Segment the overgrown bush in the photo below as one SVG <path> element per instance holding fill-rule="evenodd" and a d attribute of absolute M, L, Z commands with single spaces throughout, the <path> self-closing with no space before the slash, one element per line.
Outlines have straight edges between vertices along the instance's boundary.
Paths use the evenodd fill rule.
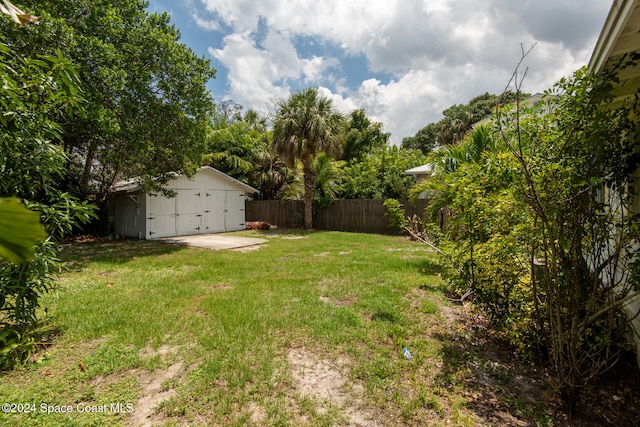
<path fill-rule="evenodd" d="M 615 74 L 593 76 L 583 69 L 558 83 L 536 107 L 518 104 L 499 111 L 494 119 L 490 135 L 479 135 L 475 131 L 455 148 L 441 150 L 435 154 L 437 167 L 435 177 L 416 191 L 431 191 L 432 209 L 445 209 L 452 214 L 444 227 L 453 244 L 444 257 L 445 275 L 460 294 L 471 295 L 475 304 L 482 309 L 523 354 L 548 357 L 555 371 L 552 383 L 569 408 L 573 409 L 582 388 L 593 378 L 609 369 L 616 361 L 624 345 L 624 333 L 629 324 L 621 309 L 639 290 L 638 252 L 640 245 L 639 217 L 630 208 L 634 197 L 632 173 L 638 166 L 640 100 L 636 96 L 615 110 L 609 107 L 612 103 L 611 87 L 616 81 Z M 632 59 L 621 66 L 634 64 Z"/>
<path fill-rule="evenodd" d="M 10 47 L 0 43 L 0 73 L 3 89 L 0 93 L 0 103 L 3 107 L 3 113 L 0 117 L 0 169 L 2 176 L 0 183 L 0 197 L 18 198 L 31 210 L 37 212 L 49 237 L 33 247 L 34 259 L 18 258 L 0 259 L 0 369 L 10 368 L 30 355 L 36 343 L 31 334 L 38 324 L 37 313 L 40 297 L 55 286 L 54 276 L 60 271 L 61 265 L 56 255 L 56 242 L 78 225 L 95 217 L 93 206 L 61 191 L 60 184 L 64 177 L 67 159 L 61 147 L 54 142 L 60 138 L 58 121 L 66 114 L 75 114 L 81 111 L 81 99 L 74 67 L 71 63 L 60 56 L 24 57 L 13 52 Z M 3 218 L 3 222 L 17 219 Z M 18 235 L 18 229 L 9 231 Z"/>
<path fill-rule="evenodd" d="M 388 227 L 394 228 L 398 228 L 403 232 L 409 225 L 409 221 L 405 215 L 405 211 L 404 207 L 400 201 L 396 199 L 390 198 L 384 201 L 383 205 L 385 209 L 385 214 L 384 214 L 387 219 Z"/>
<path fill-rule="evenodd" d="M 608 370 L 616 362 L 624 343 L 622 338 L 629 324 L 622 311 L 622 306 L 638 292 L 638 272 L 632 262 L 638 255 L 640 233 L 635 225 L 639 218 L 630 208 L 633 202 L 633 173 L 638 167 L 638 150 L 640 143 L 639 100 L 637 96 L 615 109 L 610 108 L 613 102 L 611 87 L 618 80 L 615 73 L 592 76 L 583 68 L 569 78 L 563 79 L 547 93 L 541 109 L 500 113 L 497 123 L 505 145 L 518 163 L 522 174 L 517 183 L 521 202 L 532 217 L 531 227 L 533 234 L 529 247 L 531 269 L 541 265 L 540 274 L 532 275 L 532 288 L 543 297 L 539 323 L 549 332 L 547 350 L 555 370 L 554 385 L 570 409 L 574 407 L 581 389 L 594 377 Z"/>

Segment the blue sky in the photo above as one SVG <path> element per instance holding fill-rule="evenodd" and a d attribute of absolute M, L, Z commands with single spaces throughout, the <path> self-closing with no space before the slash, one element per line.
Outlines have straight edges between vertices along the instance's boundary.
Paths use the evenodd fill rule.
<path fill-rule="evenodd" d="M 346 113 L 356 108 L 363 108 L 372 120 L 382 122 L 393 143 L 400 143 L 403 137 L 414 135 L 422 127 L 441 118 L 443 110 L 456 103 L 464 103 L 484 92 L 499 93 L 504 90 L 524 47 L 535 46 L 525 62 L 527 72 L 523 89 L 531 93 L 542 92 L 558 80 L 587 63 L 612 2 L 608 0 L 247 0 L 150 0 L 149 11 L 170 13 L 173 24 L 181 31 L 182 41 L 200 55 L 209 58 L 218 75 L 208 85 L 217 101 L 230 99 L 246 108 L 253 108 L 267 114 L 273 111 L 274 100 L 285 98 L 295 91 L 314 86 L 333 99 L 336 107 Z"/>

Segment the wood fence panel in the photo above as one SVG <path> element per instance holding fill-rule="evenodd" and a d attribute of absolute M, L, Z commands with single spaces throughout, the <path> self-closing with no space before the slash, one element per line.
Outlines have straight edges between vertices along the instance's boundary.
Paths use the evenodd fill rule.
<path fill-rule="evenodd" d="M 399 231 L 388 226 L 383 200 L 363 199 L 345 199 L 337 200 L 325 209 L 315 204 L 313 210 L 313 224 L 315 229 L 338 231 L 386 234 L 394 234 Z M 246 201 L 246 221 L 265 221 L 277 226 L 287 228 L 301 227 L 304 222 L 304 202 L 295 200 L 275 200 L 271 201 Z M 427 204 L 425 200 L 419 200 L 416 206 L 412 206 L 408 201 L 402 200 L 407 217 L 411 217 L 415 214 L 422 217 Z"/>
<path fill-rule="evenodd" d="M 264 201 L 247 201 L 245 204 L 245 217 L 246 221 L 265 221 L 276 226 L 286 228 L 294 228 L 303 226 L 304 222 L 304 202 L 297 200 L 270 200 Z"/>

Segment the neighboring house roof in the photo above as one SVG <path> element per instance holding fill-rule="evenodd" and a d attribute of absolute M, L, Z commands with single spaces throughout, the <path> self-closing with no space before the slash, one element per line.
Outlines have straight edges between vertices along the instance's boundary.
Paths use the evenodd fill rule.
<path fill-rule="evenodd" d="M 431 176 L 433 172 L 433 164 L 426 164 L 411 169 L 405 170 L 402 175 L 409 176 L 423 177 Z M 534 107 L 542 100 L 545 95 L 541 93 L 537 93 L 533 95 L 522 101 L 522 104 L 526 104 L 532 107 Z M 489 123 L 493 117 L 490 114 L 489 116 L 476 123 L 473 124 L 473 127 L 480 125 Z M 441 147 L 436 147 L 434 151 L 439 149 Z"/>
<path fill-rule="evenodd" d="M 111 188 L 111 192 L 135 192 L 141 190 L 142 188 L 139 178 L 133 178 L 126 180 L 120 181 L 114 184 Z M 242 187 L 245 193 L 245 194 L 256 193 L 260 191 L 210 166 L 202 166 L 199 171 L 203 171 L 205 170 L 216 174 L 224 179 L 234 183 Z M 175 173 L 175 177 L 181 176 L 181 174 Z"/>
<path fill-rule="evenodd" d="M 534 107 L 546 96 L 542 93 L 537 93 L 522 101 L 522 103 L 527 104 L 531 107 Z"/>
<path fill-rule="evenodd" d="M 408 176 L 429 175 L 433 172 L 433 168 L 431 164 L 426 164 L 411 169 L 405 170 L 402 175 Z"/>
<path fill-rule="evenodd" d="M 597 73 L 614 66 L 623 55 L 633 52 L 640 52 L 640 0 L 614 0 L 596 45 L 589 63 L 589 69 Z M 640 89 L 640 65 L 629 68 L 620 73 L 620 84 L 612 90 L 620 104 L 624 99 L 637 93 Z"/>

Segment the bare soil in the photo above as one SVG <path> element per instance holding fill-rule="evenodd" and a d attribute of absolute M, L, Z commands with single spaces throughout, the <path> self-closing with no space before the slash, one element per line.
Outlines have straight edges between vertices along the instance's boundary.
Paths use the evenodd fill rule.
<path fill-rule="evenodd" d="M 467 313 L 459 307 L 452 307 L 456 314 L 447 313 L 447 317 L 455 317 L 463 326 L 464 334 L 443 334 L 442 339 L 448 343 L 451 359 L 444 362 L 443 371 L 456 371 L 465 366 L 471 367 L 473 374 L 468 380 L 470 406 L 475 413 L 479 425 L 533 426 L 543 424 L 573 427 L 630 426 L 640 426 L 640 370 L 636 363 L 635 355 L 631 352 L 625 353 L 619 363 L 610 371 L 583 389 L 575 412 L 570 416 L 562 402 L 554 393 L 549 383 L 552 368 L 543 360 L 532 362 L 523 360 L 492 330 L 483 318 Z"/>
<path fill-rule="evenodd" d="M 302 348 L 293 348 L 288 351 L 288 359 L 292 375 L 295 382 L 295 391 L 303 396 L 307 396 L 316 400 L 320 406 L 320 411 L 326 410 L 333 406 L 339 408 L 346 416 L 348 426 L 373 427 L 378 425 L 374 420 L 374 416 L 365 409 L 361 397 L 364 390 L 362 385 L 350 383 L 342 372 L 348 368 L 349 362 L 343 356 L 332 362 L 325 359 L 320 359 L 312 353 Z"/>
<path fill-rule="evenodd" d="M 176 361 L 166 368 L 152 371 L 141 369 L 136 369 L 128 372 L 127 375 L 135 376 L 143 392 L 143 393 L 135 405 L 136 410 L 132 412 L 129 421 L 129 425 L 147 427 L 166 420 L 163 414 L 157 412 L 156 409 L 161 403 L 170 399 L 176 395 L 175 387 L 182 378 L 192 367 L 187 367 L 180 361 Z M 150 359 L 156 357 L 164 359 L 178 352 L 179 348 L 166 345 L 163 345 L 154 350 L 150 343 L 139 351 L 139 355 L 141 359 Z"/>

